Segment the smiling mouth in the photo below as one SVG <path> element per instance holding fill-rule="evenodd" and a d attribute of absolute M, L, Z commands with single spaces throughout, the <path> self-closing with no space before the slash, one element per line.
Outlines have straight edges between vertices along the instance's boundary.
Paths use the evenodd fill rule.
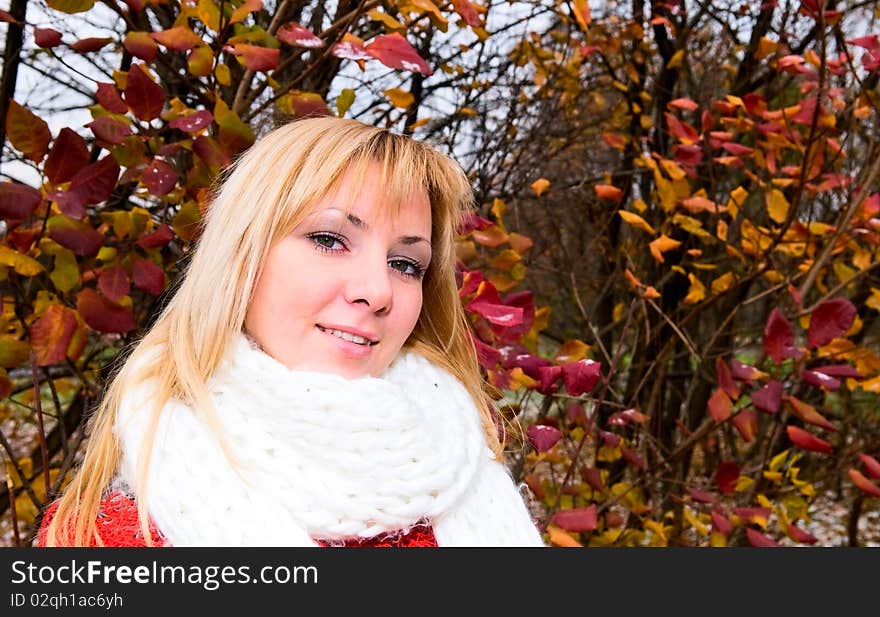
<path fill-rule="evenodd" d="M 373 346 L 379 343 L 377 341 L 372 341 L 363 337 L 340 330 L 326 328 L 318 324 L 316 324 L 320 331 L 333 335 L 341 339 L 363 346 Z"/>

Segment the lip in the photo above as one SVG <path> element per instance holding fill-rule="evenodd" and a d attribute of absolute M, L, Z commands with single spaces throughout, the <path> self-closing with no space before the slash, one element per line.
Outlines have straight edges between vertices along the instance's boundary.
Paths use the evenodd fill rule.
<path fill-rule="evenodd" d="M 320 323 L 315 325 L 320 328 L 338 330 L 364 338 L 370 341 L 370 347 L 378 343 L 378 337 L 374 334 L 347 326 Z"/>
<path fill-rule="evenodd" d="M 316 329 L 321 333 L 328 337 L 330 343 L 341 353 L 346 357 L 355 360 L 359 360 L 370 356 L 376 343 L 363 345 L 342 339 L 328 332 L 322 331 L 323 325 L 320 328 L 316 323 Z M 342 330 L 342 328 L 331 328 Z M 358 332 L 352 332 L 354 335 Z M 348 332 L 350 330 L 343 330 Z"/>

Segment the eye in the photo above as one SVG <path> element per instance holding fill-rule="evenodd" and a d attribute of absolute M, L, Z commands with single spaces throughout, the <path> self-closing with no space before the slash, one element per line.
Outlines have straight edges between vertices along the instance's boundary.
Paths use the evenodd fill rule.
<path fill-rule="evenodd" d="M 414 278 L 421 278 L 424 272 L 424 267 L 420 264 L 414 261 L 399 259 L 389 261 L 389 265 L 394 269 L 397 270 L 406 276 Z"/>
<path fill-rule="evenodd" d="M 343 250 L 344 246 L 342 239 L 332 234 L 324 232 L 317 233 L 311 234 L 307 237 L 314 242 L 317 249 L 324 251 L 335 252 Z M 342 248 L 334 248 L 335 243 L 336 244 L 342 245 Z"/>

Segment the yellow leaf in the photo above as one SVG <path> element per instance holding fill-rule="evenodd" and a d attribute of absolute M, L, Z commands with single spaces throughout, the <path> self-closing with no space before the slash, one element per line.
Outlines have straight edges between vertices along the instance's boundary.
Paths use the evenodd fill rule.
<path fill-rule="evenodd" d="M 468 117 L 474 117 L 478 115 L 478 112 L 472 108 L 468 107 L 463 107 L 458 110 L 458 114 Z"/>
<path fill-rule="evenodd" d="M 773 188 L 765 195 L 765 199 L 769 215 L 772 220 L 780 224 L 785 222 L 790 207 L 789 203 L 782 192 L 778 189 Z"/>
<path fill-rule="evenodd" d="M 683 512 L 685 520 L 699 533 L 702 535 L 708 535 L 709 529 L 706 524 L 699 520 L 698 515 L 693 512 L 689 507 L 685 506 Z"/>
<path fill-rule="evenodd" d="M 34 276 L 44 271 L 43 267 L 39 262 L 32 258 L 6 246 L 0 245 L 0 265 L 12 267 L 15 272 L 23 276 Z"/>
<path fill-rule="evenodd" d="M 655 181 L 657 188 L 656 190 L 660 200 L 661 205 L 665 211 L 670 212 L 675 208 L 677 200 L 677 196 L 672 182 L 662 177 L 662 176 L 659 172 L 655 172 Z"/>
<path fill-rule="evenodd" d="M 197 7 L 197 14 L 199 19 L 209 28 L 218 33 L 220 29 L 220 16 L 218 7 L 213 0 L 198 0 Z"/>
<path fill-rule="evenodd" d="M 554 357 L 554 362 L 558 364 L 574 362 L 585 359 L 590 351 L 590 346 L 579 339 L 567 339 L 560 347 Z"/>
<path fill-rule="evenodd" d="M 654 235 L 655 231 L 641 216 L 624 210 L 619 210 L 618 213 L 624 221 L 628 224 L 644 231 L 650 234 Z"/>
<path fill-rule="evenodd" d="M 672 180 L 681 180 L 686 177 L 686 173 L 678 164 L 671 160 L 665 159 L 660 159 L 660 164 Z"/>
<path fill-rule="evenodd" d="M 668 63 L 666 68 L 672 69 L 680 66 L 684 58 L 684 49 L 680 49 L 675 52 L 673 56 Z"/>
<path fill-rule="evenodd" d="M 229 68 L 226 64 L 218 63 L 214 71 L 215 76 L 218 82 L 219 83 L 224 86 L 229 86 L 231 83 L 231 73 Z"/>
<path fill-rule="evenodd" d="M 730 198 L 727 205 L 728 211 L 732 219 L 736 218 L 739 210 L 745 202 L 749 194 L 742 186 L 740 186 L 730 192 Z"/>
<path fill-rule="evenodd" d="M 414 103 L 414 97 L 411 93 L 399 88 L 394 88 L 382 91 L 395 107 L 405 109 Z"/>
<path fill-rule="evenodd" d="M 756 59 L 760 60 L 774 53 L 778 47 L 778 43 L 765 37 L 762 37 L 759 42 L 755 55 Z"/>
<path fill-rule="evenodd" d="M 571 534 L 551 523 L 547 528 L 550 543 L 556 546 L 563 547 L 582 547 L 583 545 L 574 538 Z"/>
<path fill-rule="evenodd" d="M 509 272 L 513 267 L 517 263 L 521 261 L 521 256 L 515 251 L 511 249 L 505 249 L 494 257 L 493 258 L 490 263 L 491 267 L 502 271 Z"/>
<path fill-rule="evenodd" d="M 661 542 L 660 546 L 668 546 L 668 541 L 667 530 L 671 530 L 671 526 L 665 526 L 656 521 L 648 519 L 648 520 L 643 521 L 643 526 L 657 536 L 658 540 Z"/>
<path fill-rule="evenodd" d="M 652 255 L 658 262 L 663 263 L 665 260 L 662 253 L 672 250 L 680 246 L 682 242 L 672 239 L 664 234 L 650 243 L 649 244 L 649 248 Z"/>
<path fill-rule="evenodd" d="M 495 198 L 491 207 L 491 211 L 498 221 L 502 220 L 507 208 L 505 203 L 501 199 Z"/>
<path fill-rule="evenodd" d="M 689 272 L 688 277 L 690 281 L 690 289 L 683 301 L 687 304 L 695 304 L 701 301 L 705 298 L 706 292 L 705 288 L 698 278 Z"/>
<path fill-rule="evenodd" d="M 880 312 L 880 289 L 871 287 L 871 295 L 867 299 L 865 303 L 867 306 L 879 312 Z"/>
<path fill-rule="evenodd" d="M 414 12 L 418 13 L 422 12 L 427 13 L 433 25 L 445 33 L 448 27 L 448 22 L 435 4 L 430 0 L 408 0 L 401 6 L 401 10 L 408 12 Z"/>
<path fill-rule="evenodd" d="M 550 186 L 550 182 L 545 178 L 541 177 L 533 182 L 530 186 L 535 193 L 540 197 Z"/>
<path fill-rule="evenodd" d="M 530 249 L 533 245 L 533 241 L 528 237 L 515 232 L 511 232 L 508 237 L 508 241 L 510 245 L 515 251 L 521 255 Z"/>
<path fill-rule="evenodd" d="M 727 291 L 735 281 L 734 276 L 732 272 L 727 272 L 714 280 L 711 284 L 711 292 L 716 295 Z"/>
<path fill-rule="evenodd" d="M 384 24 L 387 30 L 394 32 L 402 33 L 406 30 L 406 26 L 388 14 L 377 9 L 372 9 L 366 14 L 372 21 L 378 21 Z"/>
<path fill-rule="evenodd" d="M 336 101 L 337 113 L 339 117 L 343 117 L 355 100 L 355 91 L 349 88 L 344 88 L 337 97 Z"/>
<path fill-rule="evenodd" d="M 648 207 L 646 203 L 640 198 L 638 198 L 633 201 L 633 205 L 640 213 L 644 213 Z"/>

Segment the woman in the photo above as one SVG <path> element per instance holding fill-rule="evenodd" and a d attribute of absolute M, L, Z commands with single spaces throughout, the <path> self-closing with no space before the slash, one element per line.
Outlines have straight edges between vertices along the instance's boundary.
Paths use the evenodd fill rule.
<path fill-rule="evenodd" d="M 504 465 L 490 398 L 486 396 L 455 280 L 455 232 L 472 200 L 468 179 L 453 161 L 421 142 L 351 120 L 318 117 L 290 123 L 263 137 L 233 166 L 207 215 L 204 230 L 179 289 L 113 380 L 95 416 L 83 465 L 44 521 L 38 542 L 45 545 L 300 546 L 316 545 L 542 546 L 542 539 Z"/>

